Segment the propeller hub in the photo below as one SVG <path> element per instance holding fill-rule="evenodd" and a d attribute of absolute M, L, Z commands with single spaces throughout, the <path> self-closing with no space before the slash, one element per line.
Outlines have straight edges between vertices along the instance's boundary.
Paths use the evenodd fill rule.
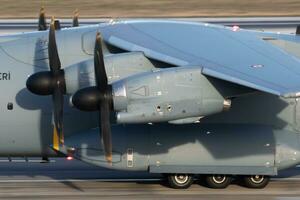
<path fill-rule="evenodd" d="M 66 90 L 64 78 L 64 74 L 63 70 L 60 70 L 58 74 L 54 76 L 52 72 L 48 71 L 38 72 L 30 76 L 27 80 L 26 85 L 29 91 L 30 91 L 35 94 L 40 95 L 49 95 L 53 94 L 55 88 L 60 88 L 65 94 Z"/>
<path fill-rule="evenodd" d="M 97 87 L 87 87 L 89 88 L 85 88 L 78 91 L 72 96 L 72 104 L 77 108 L 80 110 L 85 111 L 99 111 L 100 109 L 99 104 L 100 106 L 101 101 L 108 100 L 109 100 L 111 106 L 112 104 L 112 96 L 111 87 L 108 87 L 106 91 L 103 93 L 101 93 Z"/>
<path fill-rule="evenodd" d="M 72 100 L 73 105 L 80 110 L 85 111 L 95 111 L 99 109 L 99 102 L 101 98 L 98 90 L 97 87 L 87 87 L 89 88 L 85 88 L 78 91 L 73 95 Z"/>
<path fill-rule="evenodd" d="M 51 72 L 39 72 L 30 76 L 27 80 L 26 85 L 28 89 L 29 90 L 33 93 L 39 95 L 49 95 L 53 93 L 54 85 L 53 76 Z"/>

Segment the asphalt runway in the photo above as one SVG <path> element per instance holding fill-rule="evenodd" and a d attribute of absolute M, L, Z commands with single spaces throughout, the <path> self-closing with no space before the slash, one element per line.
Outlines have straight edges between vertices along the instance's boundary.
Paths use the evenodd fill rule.
<path fill-rule="evenodd" d="M 201 184 L 201 179 L 196 181 L 191 188 L 184 190 L 177 190 L 169 188 L 162 179 L 160 175 L 149 174 L 145 172 L 132 172 L 116 171 L 88 165 L 79 161 L 68 161 L 60 157 L 49 163 L 43 163 L 36 162 L 32 163 L 16 162 L 9 163 L 5 162 L 0 162 L 0 199 L 213 199 L 233 199 L 266 200 L 270 199 L 283 200 L 291 200 L 300 199 L 300 168 L 295 168 L 281 172 L 279 177 L 274 177 L 268 186 L 264 189 L 257 190 L 245 188 L 235 183 L 225 189 L 217 190 L 207 188 Z"/>

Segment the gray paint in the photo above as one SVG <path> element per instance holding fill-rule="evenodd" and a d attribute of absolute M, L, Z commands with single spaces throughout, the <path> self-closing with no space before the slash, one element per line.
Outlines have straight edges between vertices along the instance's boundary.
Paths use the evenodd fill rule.
<path fill-rule="evenodd" d="M 157 20 L 133 20 L 131 21 L 116 21 L 113 26 L 103 26 L 102 30 L 106 38 L 109 43 L 120 47 L 130 51 L 143 51 L 147 57 L 159 60 L 179 66 L 194 65 L 203 67 L 203 74 L 249 87 L 277 95 L 288 96 L 296 96 L 300 89 L 299 82 L 299 61 L 292 56 L 277 48 L 262 39 L 264 37 L 272 37 L 291 41 L 295 43 L 299 43 L 299 37 L 293 35 L 275 34 L 243 30 L 235 31 L 229 27 L 200 23 Z M 254 67 L 260 65 L 264 67 Z"/>
<path fill-rule="evenodd" d="M 201 67 L 178 67 L 176 68 L 172 68 L 157 70 L 151 73 L 148 72 L 129 77 L 112 84 L 114 96 L 114 107 L 117 112 L 117 123 L 143 123 L 164 122 L 186 118 L 204 116 L 208 116 L 223 111 L 224 98 L 220 93 L 210 82 L 206 77 L 201 74 Z"/>
<path fill-rule="evenodd" d="M 218 166 L 214 165 L 210 166 L 204 166 L 200 164 L 198 165 L 193 166 L 169 165 L 157 166 L 153 165 L 149 166 L 149 172 L 152 173 L 165 173 L 167 174 L 172 173 L 193 174 L 220 174 L 241 175 L 255 175 L 259 174 L 268 175 L 277 175 L 277 169 L 272 167 L 268 167 L 268 168 L 264 167 L 254 166 Z"/>
<path fill-rule="evenodd" d="M 127 77 L 131 75 L 153 70 L 155 68 L 153 64 L 144 56 L 142 52 L 132 52 L 128 53 L 110 54 L 108 51 L 104 59 L 105 63 L 106 71 L 108 76 L 108 80 L 110 83 Z M 95 85 L 94 68 L 94 62 L 93 57 L 84 61 L 68 66 L 65 71 L 66 77 L 67 91 L 69 94 L 73 94 L 79 89 L 86 87 L 93 86 Z"/>
<path fill-rule="evenodd" d="M 279 170 L 299 164 L 299 104 L 296 98 L 284 98 L 272 95 L 293 93 L 299 91 L 299 60 L 288 52 L 295 52 L 295 45 L 287 52 L 261 38 L 272 37 L 298 44 L 300 40 L 298 36 L 246 31 L 233 32 L 231 29 L 218 26 L 194 23 L 140 20 L 140 21 L 115 22 L 57 31 L 57 42 L 63 68 L 66 68 L 69 95 L 65 97 L 65 115 L 64 126 L 66 137 L 66 146 L 62 147 L 64 154 L 69 146 L 79 148 L 76 157 L 93 165 L 110 167 L 104 160 L 97 128 L 98 118 L 97 113 L 86 113 L 77 111 L 68 104 L 70 96 L 77 89 L 94 84 L 92 68 L 92 53 L 96 31 L 100 30 L 103 34 L 104 38 L 110 45 L 105 46 L 105 61 L 108 66 L 107 70 L 112 83 L 120 78 L 129 77 L 145 72 L 152 73 L 153 67 L 168 67 L 192 64 L 203 68 L 202 73 L 207 76 L 201 80 L 209 88 L 214 88 L 216 94 L 225 98 L 232 98 L 232 110 L 201 118 L 199 125 L 180 125 L 160 124 L 152 126 L 148 125 L 118 125 L 113 127 L 113 167 L 118 169 L 137 170 L 147 170 L 151 166 L 160 166 L 164 169 L 171 165 L 174 170 L 187 166 L 192 172 L 211 173 L 209 166 L 215 166 L 215 172 L 230 173 L 241 167 L 235 174 L 255 173 L 274 174 Z M 17 34 L 0 37 L 0 72 L 11 72 L 11 79 L 0 84 L 0 89 L 3 93 L 0 99 L 0 152 L 1 156 L 39 156 L 44 154 L 55 155 L 51 148 L 52 126 L 52 108 L 50 97 L 39 97 L 28 92 L 24 85 L 29 75 L 35 72 L 49 69 L 46 51 L 48 31 Z M 128 167 L 127 156 L 128 147 L 134 151 L 133 167 Z M 15 105 L 12 111 L 6 109 L 8 101 Z M 81 70 L 89 74 L 88 79 L 81 76 Z M 245 86 L 271 93 L 255 92 Z M 250 66 L 263 64 L 263 68 L 254 69 Z M 170 91 L 173 95 L 169 98 L 176 98 L 176 91 Z"/>
<path fill-rule="evenodd" d="M 153 173 L 166 173 L 168 168 L 170 173 L 186 173 L 207 174 L 211 173 L 238 174 L 255 174 L 276 175 L 278 170 L 284 169 L 300 163 L 300 156 L 299 135 L 295 133 L 286 131 L 275 131 L 268 126 L 249 124 L 206 124 L 184 125 L 173 125 L 164 124 L 160 125 L 128 125 L 124 126 L 120 125 L 113 127 L 113 168 L 125 170 L 148 170 Z M 99 143 L 98 129 L 94 129 L 84 134 L 78 134 L 71 137 L 67 140 L 67 146 L 71 147 L 76 149 L 74 156 L 77 158 L 89 163 L 100 166 L 107 166 L 102 149 Z M 133 148 L 133 168 L 127 165 L 128 156 L 126 151 Z"/>

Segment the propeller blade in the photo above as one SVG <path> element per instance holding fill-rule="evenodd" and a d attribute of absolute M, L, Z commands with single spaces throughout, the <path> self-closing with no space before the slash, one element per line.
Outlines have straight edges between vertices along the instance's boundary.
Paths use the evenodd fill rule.
<path fill-rule="evenodd" d="M 55 30 L 55 21 L 53 17 L 50 26 L 49 34 L 48 49 L 49 62 L 50 68 L 53 74 L 56 75 L 59 71 L 61 68 L 61 63 L 59 57 L 56 43 Z"/>
<path fill-rule="evenodd" d="M 38 72 L 32 75 L 27 79 L 26 86 L 32 93 L 40 95 L 52 95 L 53 105 L 53 116 L 54 120 L 53 125 L 53 148 L 58 151 L 60 144 L 64 144 L 63 127 L 63 120 L 64 94 L 66 94 L 66 84 L 65 80 L 64 71 L 61 67 L 61 63 L 59 58 L 56 41 L 55 34 L 55 21 L 53 17 L 50 26 L 49 34 L 48 47 L 48 54 L 50 71 Z"/>
<path fill-rule="evenodd" d="M 55 20 L 54 23 L 55 30 L 61 30 L 60 20 L 59 22 L 59 20 Z"/>
<path fill-rule="evenodd" d="M 100 105 L 100 122 L 101 138 L 104 149 L 106 159 L 109 164 L 112 164 L 112 146 L 111 135 L 110 118 L 111 106 L 112 94 L 111 90 L 112 90 L 110 85 L 108 85 L 108 81 L 106 72 L 102 48 L 102 38 L 100 33 L 98 32 L 96 36 L 96 39 L 94 53 L 94 66 L 96 82 L 97 87 L 101 96 Z"/>
<path fill-rule="evenodd" d="M 104 149 L 106 159 L 109 164 L 113 163 L 112 162 L 112 145 L 111 136 L 110 117 L 110 103 L 109 99 L 104 97 L 100 104 L 100 120 L 101 134 L 101 138 Z"/>
<path fill-rule="evenodd" d="M 94 68 L 95 72 L 96 84 L 101 93 L 104 93 L 107 88 L 108 84 L 107 75 L 106 73 L 104 61 L 102 47 L 102 38 L 100 33 L 98 31 L 96 38 L 96 40 L 94 52 Z"/>
<path fill-rule="evenodd" d="M 38 31 L 42 31 L 47 30 L 47 25 L 46 23 L 45 10 L 43 6 L 40 10 L 39 17 L 38 27 Z"/>
<path fill-rule="evenodd" d="M 56 129 L 59 136 L 60 142 L 63 143 L 63 110 L 64 100 L 63 91 L 60 89 L 62 88 L 56 88 L 54 91 L 52 98 L 53 99 L 54 115 L 54 124 Z"/>
<path fill-rule="evenodd" d="M 78 21 L 79 12 L 77 8 L 74 12 L 73 21 L 73 22 L 72 26 L 74 27 L 78 27 L 79 25 L 79 19 Z"/>
<path fill-rule="evenodd" d="M 65 83 L 64 72 L 61 68 L 61 64 L 60 59 L 58 53 L 55 34 L 55 21 L 53 17 L 50 26 L 49 35 L 48 50 L 49 62 L 50 70 L 51 70 L 54 83 L 54 90 L 52 96 L 53 101 L 54 127 L 53 143 L 54 149 L 59 149 L 59 144 L 64 144 L 63 127 L 63 113 L 64 95 L 66 91 L 66 87 Z"/>
<path fill-rule="evenodd" d="M 108 84 L 107 74 L 106 73 L 104 60 L 102 48 L 102 41 L 100 33 L 97 33 L 95 44 L 94 55 L 94 68 L 96 83 L 96 87 L 92 87 L 83 89 L 75 93 L 72 99 L 73 104 L 78 108 L 82 110 L 99 110 L 99 121 L 101 140 L 107 162 L 112 165 L 112 145 L 111 132 L 110 117 L 110 113 L 113 109 L 113 103 L 112 86 Z"/>

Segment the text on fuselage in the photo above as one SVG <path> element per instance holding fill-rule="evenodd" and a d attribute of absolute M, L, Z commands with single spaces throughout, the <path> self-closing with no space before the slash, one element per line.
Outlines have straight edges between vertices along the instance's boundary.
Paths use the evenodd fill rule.
<path fill-rule="evenodd" d="M 0 72 L 0 81 L 3 80 L 11 80 L 11 73 L 9 72 L 4 72 L 6 73 Z"/>

